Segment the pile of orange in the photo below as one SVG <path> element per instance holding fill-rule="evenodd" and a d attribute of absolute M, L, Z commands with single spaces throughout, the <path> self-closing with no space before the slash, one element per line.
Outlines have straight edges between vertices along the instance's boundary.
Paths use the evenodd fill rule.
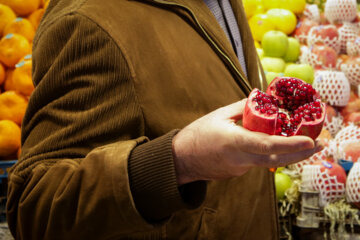
<path fill-rule="evenodd" d="M 29 97 L 34 89 L 31 70 L 32 66 L 31 51 L 33 38 L 48 4 L 50 0 L 0 0 L 0 160 L 10 160 L 19 158 L 21 138 L 21 125 L 27 106 Z"/>

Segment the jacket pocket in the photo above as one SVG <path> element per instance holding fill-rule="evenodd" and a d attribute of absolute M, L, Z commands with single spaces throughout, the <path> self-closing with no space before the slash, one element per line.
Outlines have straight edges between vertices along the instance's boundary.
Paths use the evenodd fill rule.
<path fill-rule="evenodd" d="M 216 229 L 215 230 L 216 224 L 216 210 L 210 208 L 204 207 L 203 210 L 201 218 L 200 226 L 197 238 L 197 240 L 209 240 L 216 239 L 215 235 Z"/>

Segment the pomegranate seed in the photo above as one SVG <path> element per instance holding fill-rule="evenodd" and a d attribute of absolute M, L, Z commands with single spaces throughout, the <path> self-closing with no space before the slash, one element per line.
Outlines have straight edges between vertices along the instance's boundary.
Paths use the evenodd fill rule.
<path fill-rule="evenodd" d="M 321 118 L 321 112 L 316 112 L 316 118 L 319 119 Z"/>

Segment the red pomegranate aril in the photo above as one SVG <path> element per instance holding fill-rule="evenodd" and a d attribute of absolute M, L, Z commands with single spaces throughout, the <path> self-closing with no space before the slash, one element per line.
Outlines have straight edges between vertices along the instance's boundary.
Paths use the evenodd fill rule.
<path fill-rule="evenodd" d="M 243 122 L 243 126 L 248 129 L 254 131 L 259 131 L 273 135 L 274 134 L 283 136 L 304 135 L 310 136 L 314 139 L 320 134 L 324 120 L 325 114 L 325 104 L 321 103 L 315 90 L 310 84 L 306 83 L 299 79 L 287 77 L 277 77 L 271 82 L 265 94 L 257 89 L 253 90 L 245 107 Z"/>

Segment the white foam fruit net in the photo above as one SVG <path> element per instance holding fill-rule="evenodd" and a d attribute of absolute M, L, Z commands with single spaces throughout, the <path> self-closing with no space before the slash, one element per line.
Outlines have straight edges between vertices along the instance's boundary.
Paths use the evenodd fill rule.
<path fill-rule="evenodd" d="M 333 25 L 322 25 L 318 26 L 315 26 L 311 28 L 308 34 L 308 38 L 307 42 L 308 46 L 311 46 L 315 44 L 323 44 L 333 48 L 338 54 L 340 51 L 340 42 L 337 28 Z M 328 31 L 332 31 L 338 34 L 337 35 L 337 36 L 333 38 L 329 38 L 329 36 L 323 37 L 318 34 L 319 31 Z"/>
<path fill-rule="evenodd" d="M 288 166 L 290 169 L 294 170 L 299 174 L 301 174 L 302 173 L 305 166 L 310 165 L 320 160 L 327 160 L 328 157 L 332 155 L 332 149 L 330 146 L 326 146 L 322 151 L 316 153 L 309 158 L 299 162 L 292 164 Z"/>
<path fill-rule="evenodd" d="M 352 62 L 354 63 L 348 61 L 348 62 L 341 64 L 341 71 L 345 73 L 345 75 L 348 79 L 350 84 L 355 86 L 359 84 L 360 84 L 360 61 L 356 62 Z"/>
<path fill-rule="evenodd" d="M 330 176 L 327 170 L 321 171 L 320 166 L 318 165 L 306 165 L 303 169 L 302 176 L 301 174 L 302 181 L 301 185 L 303 189 L 317 191 L 319 191 L 319 205 L 324 206 L 328 203 L 335 201 L 344 197 L 345 195 L 345 185 L 338 182 L 336 176 Z"/>
<path fill-rule="evenodd" d="M 329 121 L 327 117 L 326 117 L 323 125 L 325 129 L 329 131 L 332 136 L 335 136 L 340 129 L 342 128 L 343 122 L 343 118 L 339 113 L 337 116 L 333 116 Z"/>
<path fill-rule="evenodd" d="M 306 18 L 318 23 L 320 23 L 320 12 L 318 6 L 319 5 L 313 4 L 306 4 L 305 10 L 304 10 L 303 14 Z"/>
<path fill-rule="evenodd" d="M 356 0 L 327 0 L 325 6 L 324 13 L 325 11 L 325 16 L 331 23 L 348 21 L 350 22 L 356 18 L 357 14 L 357 4 Z"/>
<path fill-rule="evenodd" d="M 300 63 L 305 64 L 309 64 L 310 49 L 305 45 L 301 45 L 300 51 L 300 55 L 299 58 Z"/>
<path fill-rule="evenodd" d="M 315 75 L 315 79 L 313 84 L 314 88 L 318 91 L 322 99 L 328 103 L 333 106 L 338 106 L 338 107 L 347 105 L 350 97 L 350 85 L 348 80 L 343 72 L 337 71 L 317 71 Z"/>
<path fill-rule="evenodd" d="M 348 140 L 344 142 L 341 142 L 338 147 L 337 155 L 338 159 L 342 159 L 354 162 L 356 162 L 360 161 L 360 157 L 356 159 L 353 159 L 353 157 L 347 154 L 344 150 L 347 146 L 348 144 L 360 142 L 360 137 L 359 135 L 359 139 L 354 139 Z M 360 149 L 358 149 L 359 150 L 360 152 Z"/>
<path fill-rule="evenodd" d="M 332 70 L 336 68 L 336 64 L 335 62 L 333 66 L 331 62 L 325 62 L 326 60 L 325 58 L 320 56 L 317 52 L 317 48 L 319 48 L 323 45 L 320 44 L 318 45 L 313 45 L 309 47 L 309 49 L 307 57 L 308 64 L 309 64 L 315 69 Z M 326 50 L 328 55 L 333 54 L 335 58 L 337 56 L 336 51 L 332 48 L 326 45 L 324 45 L 323 48 L 327 48 Z"/>
<path fill-rule="evenodd" d="M 360 163 L 357 162 L 356 164 L 355 162 L 349 173 L 347 177 L 346 186 L 346 198 L 348 202 L 360 202 Z"/>
<path fill-rule="evenodd" d="M 349 125 L 341 129 L 336 135 L 334 139 L 334 145 L 335 143 L 333 154 L 335 159 L 342 159 L 349 160 L 345 158 L 347 157 L 344 152 L 343 149 L 348 143 L 356 141 L 360 141 L 360 127 L 357 126 L 353 124 L 349 124 Z"/>
<path fill-rule="evenodd" d="M 355 41 L 360 31 L 360 29 L 359 24 L 355 23 L 345 22 L 338 30 L 339 36 L 340 48 L 340 52 L 345 53 L 346 53 L 347 49 L 347 43 L 350 42 Z"/>
<path fill-rule="evenodd" d="M 346 51 L 347 55 L 352 56 L 359 56 L 360 54 L 360 36 L 357 36 L 356 38 L 347 42 L 346 47 Z"/>

